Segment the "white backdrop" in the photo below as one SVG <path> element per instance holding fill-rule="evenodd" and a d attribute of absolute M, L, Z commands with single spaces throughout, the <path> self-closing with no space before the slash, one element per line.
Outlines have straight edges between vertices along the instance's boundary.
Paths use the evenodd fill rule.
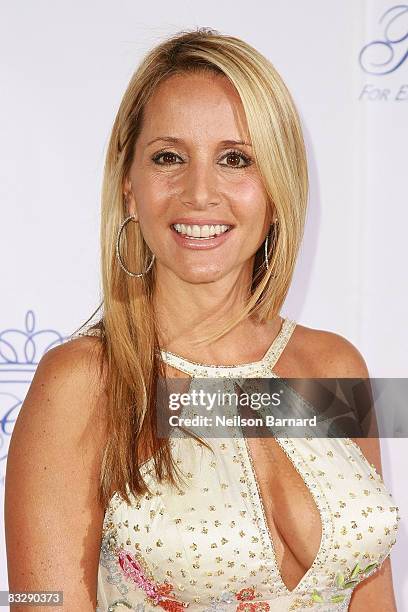
<path fill-rule="evenodd" d="M 0 317 L 0 479 L 4 479 L 7 449 L 15 418 L 41 354 L 53 342 L 59 342 L 89 316 L 100 302 L 99 261 L 99 201 L 103 161 L 110 129 L 122 94 L 142 54 L 168 35 L 187 27 L 206 26 L 243 38 L 270 58 L 292 91 L 302 117 L 309 155 L 311 194 L 305 237 L 294 279 L 283 313 L 305 325 L 334 331 L 350 339 L 364 355 L 372 377 L 406 377 L 408 332 L 404 316 L 408 310 L 406 229 L 408 221 L 406 170 L 408 131 L 408 5 L 384 0 L 267 0 L 251 3 L 241 0 L 170 3 L 158 0 L 153 3 L 101 1 L 2 0 L 0 22 L 0 170 L 2 293 Z M 392 559 L 398 610 L 408 610 L 408 585 L 403 572 L 407 546 L 408 492 L 402 488 L 408 466 L 406 440 L 382 439 L 384 479 L 403 515 Z M 7 589 L 3 528 L 0 530 L 0 589 Z M 0 482 L 0 502 L 3 498 L 3 482 Z"/>

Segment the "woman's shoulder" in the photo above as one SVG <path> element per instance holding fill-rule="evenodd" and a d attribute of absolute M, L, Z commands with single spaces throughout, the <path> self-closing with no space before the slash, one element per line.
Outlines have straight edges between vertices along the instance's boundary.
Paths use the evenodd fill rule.
<path fill-rule="evenodd" d="M 346 337 L 333 331 L 309 327 L 297 323 L 293 337 L 292 354 L 299 368 L 310 373 L 303 374 L 310 377 L 347 378 L 368 378 L 369 376 L 366 363 L 363 356 L 357 347 Z"/>
<path fill-rule="evenodd" d="M 67 393 L 75 393 L 80 392 L 85 396 L 89 395 L 94 397 L 102 393 L 104 389 L 105 375 L 103 347 L 99 337 L 88 335 L 72 335 L 69 340 L 46 351 L 39 361 L 31 387 L 36 389 L 43 384 L 51 393 L 63 386 Z"/>

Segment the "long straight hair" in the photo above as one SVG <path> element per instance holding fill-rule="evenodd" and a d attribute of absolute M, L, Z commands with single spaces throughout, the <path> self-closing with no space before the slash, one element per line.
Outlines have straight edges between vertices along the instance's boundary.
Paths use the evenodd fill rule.
<path fill-rule="evenodd" d="M 164 374 L 164 365 L 161 359 L 156 322 L 152 299 L 156 279 L 155 266 L 142 278 L 130 277 L 121 270 L 116 257 L 115 246 L 118 229 L 127 213 L 123 199 L 124 182 L 132 165 L 135 143 L 141 130 L 144 107 L 159 84 L 172 75 L 204 70 L 223 75 L 234 85 L 243 105 L 256 162 L 276 221 L 269 251 L 269 269 L 265 267 L 262 246 L 255 255 L 251 288 L 241 313 L 217 334 L 206 337 L 207 342 L 220 337 L 250 315 L 262 322 L 272 319 L 278 314 L 288 292 L 303 234 L 308 194 L 308 180 L 306 154 L 299 117 L 290 93 L 272 63 L 249 44 L 235 37 L 222 34 L 207 28 L 179 32 L 163 41 L 146 54 L 128 84 L 115 119 L 107 150 L 102 189 L 101 237 L 101 261 L 103 313 L 97 323 L 88 329 L 90 333 L 98 332 L 102 345 L 101 357 L 106 367 L 106 420 L 107 442 L 102 463 L 99 496 L 101 504 L 106 507 L 114 491 L 130 504 L 130 495 L 137 497 L 149 491 L 140 470 L 142 452 L 152 458 L 156 476 L 159 481 L 166 479 L 178 486 L 177 467 L 173 461 L 169 439 L 158 438 L 156 432 L 156 388 L 158 377 Z M 152 254 L 141 233 L 139 224 L 129 224 L 120 248 L 128 268 L 139 272 L 145 270 L 151 260 Z"/>

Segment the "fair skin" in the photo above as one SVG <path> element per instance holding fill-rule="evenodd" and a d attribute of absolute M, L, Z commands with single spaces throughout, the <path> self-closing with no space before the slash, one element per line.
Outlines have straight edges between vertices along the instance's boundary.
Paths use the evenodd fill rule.
<path fill-rule="evenodd" d="M 247 164 L 241 154 L 254 160 L 242 106 L 235 91 L 225 78 L 211 75 L 173 76 L 160 85 L 146 107 L 142 129 L 137 140 L 132 164 L 124 185 L 129 214 L 136 214 L 145 240 L 156 257 L 157 283 L 154 299 L 162 347 L 201 363 L 243 363 L 255 361 L 263 355 L 280 329 L 282 320 L 279 316 L 265 325 L 248 319 L 209 346 L 196 344 L 197 339 L 224 326 L 241 308 L 251 279 L 254 254 L 263 242 L 273 217 L 255 162 Z M 95 410 L 103 407 L 103 383 L 95 374 L 89 386 L 89 370 L 96 367 L 89 354 L 97 342 L 97 338 L 81 338 L 49 351 L 41 361 L 15 427 L 8 462 L 7 481 L 11 483 L 6 498 L 7 547 L 14 552 L 8 558 L 10 590 L 63 589 L 66 607 L 86 611 L 94 609 L 99 551 L 103 512 L 97 501 L 97 477 L 105 435 Z M 337 334 L 298 325 L 274 370 L 282 377 L 369 377 L 362 355 L 351 343 Z M 293 529 L 281 518 L 288 513 L 272 513 L 289 501 L 284 495 L 278 500 L 265 503 L 282 575 L 289 588 L 293 588 L 315 556 L 318 543 L 311 537 L 300 542 L 296 555 L 289 556 L 287 542 Z M 352 612 L 395 610 L 390 563 L 387 559 L 379 572 L 355 589 L 350 608 Z M 218 219 L 233 227 L 226 240 L 206 249 L 184 246 L 176 239 L 170 225 L 180 218 L 203 220 Z M 279 490 L 269 470 L 262 469 L 263 447 L 251 438 L 251 450 L 263 490 Z M 379 440 L 358 438 L 357 442 L 370 462 L 381 472 Z M 163 136 L 179 138 L 176 142 L 150 141 Z M 226 146 L 223 142 L 232 140 L 249 143 Z M 166 156 L 152 160 L 165 150 Z M 272 460 L 283 462 L 276 453 Z"/>

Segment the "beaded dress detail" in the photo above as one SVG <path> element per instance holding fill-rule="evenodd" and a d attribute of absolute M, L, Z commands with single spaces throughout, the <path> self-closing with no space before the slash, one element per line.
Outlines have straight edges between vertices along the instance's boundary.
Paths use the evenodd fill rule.
<path fill-rule="evenodd" d="M 136 499 L 130 494 L 130 507 L 115 492 L 104 516 L 98 576 L 96 612 L 127 610 L 146 612 L 165 610 L 180 611 L 186 608 L 199 612 L 313 611 L 320 612 L 343 612 L 348 610 L 353 588 L 379 569 L 394 545 L 400 515 L 376 468 L 368 462 L 358 445 L 351 438 L 275 437 L 290 466 L 299 474 L 317 509 L 321 525 L 321 538 L 316 557 L 295 587 L 289 590 L 282 577 L 252 456 L 245 437 L 216 438 L 209 440 L 213 452 L 190 436 L 178 436 L 170 440 L 175 460 L 182 470 L 187 486 L 180 490 L 156 480 L 151 458 L 141 465 L 141 470 L 151 492 Z M 286 318 L 275 340 L 260 361 L 234 366 L 205 365 L 189 361 L 171 352 L 161 351 L 162 358 L 169 365 L 189 375 L 193 384 L 195 378 L 279 378 L 273 370 L 297 323 Z"/>

